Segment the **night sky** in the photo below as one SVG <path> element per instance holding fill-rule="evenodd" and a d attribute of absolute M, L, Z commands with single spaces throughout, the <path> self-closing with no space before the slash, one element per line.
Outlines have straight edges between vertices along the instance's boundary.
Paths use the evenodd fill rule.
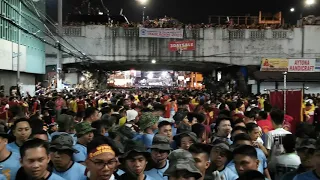
<path fill-rule="evenodd" d="M 146 15 L 152 19 L 166 16 L 173 17 L 184 23 L 208 23 L 208 15 L 244 15 L 249 14 L 257 16 L 259 11 L 274 13 L 282 10 L 285 19 L 293 19 L 298 18 L 303 6 L 304 0 L 149 0 L 146 11 Z M 124 13 L 130 21 L 140 21 L 142 16 L 142 6 L 134 0 L 103 0 L 108 9 L 110 10 L 112 15 L 118 15 L 122 7 L 124 9 Z M 56 19 L 56 6 L 57 0 L 47 0 L 47 13 L 54 19 Z M 315 15 L 320 15 L 320 0 L 319 2 L 311 7 L 304 7 L 304 15 L 314 14 Z M 72 11 L 70 2 L 73 0 L 64 0 L 65 5 L 64 12 Z M 289 11 L 291 7 L 295 7 L 296 11 L 294 13 L 290 13 Z M 94 0 L 99 2 L 101 0 Z"/>

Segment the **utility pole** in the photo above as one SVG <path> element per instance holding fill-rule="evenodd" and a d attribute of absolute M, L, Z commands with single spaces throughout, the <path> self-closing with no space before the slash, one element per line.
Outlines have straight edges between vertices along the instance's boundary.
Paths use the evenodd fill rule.
<path fill-rule="evenodd" d="M 62 80 L 61 76 L 62 70 L 61 54 L 61 48 L 60 39 L 58 38 L 59 41 L 57 43 L 57 60 L 56 69 L 57 87 L 57 91 L 59 92 L 63 89 L 62 84 Z M 63 20 L 63 0 L 58 0 L 58 32 L 61 36 L 63 32 L 62 28 Z"/>
<path fill-rule="evenodd" d="M 17 57 L 17 90 L 19 93 L 20 89 L 19 91 L 20 85 L 20 54 L 21 56 L 20 52 L 21 36 L 21 31 L 19 27 L 18 29 L 18 46 L 17 50 L 18 48 Z M 21 25 L 21 13 L 22 15 L 21 8 L 22 10 L 21 4 L 22 6 L 21 1 L 19 1 L 19 17 L 18 21 L 19 21 L 18 23 L 20 27 Z"/>

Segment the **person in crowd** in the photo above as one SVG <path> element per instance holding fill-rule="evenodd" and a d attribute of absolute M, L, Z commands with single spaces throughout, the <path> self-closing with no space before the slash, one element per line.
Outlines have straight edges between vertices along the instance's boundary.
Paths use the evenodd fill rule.
<path fill-rule="evenodd" d="M 54 136 L 62 134 L 68 134 L 73 137 L 74 141 L 74 145 L 77 141 L 77 139 L 75 135 L 75 131 L 74 126 L 75 128 L 75 122 L 73 117 L 69 115 L 63 114 L 61 114 L 58 118 L 56 122 L 57 122 L 58 127 L 58 131 L 51 134 L 51 140 Z"/>
<path fill-rule="evenodd" d="M 317 139 L 316 146 L 312 159 L 314 164 L 314 168 L 313 169 L 303 173 L 296 175 L 293 180 L 297 180 L 316 179 L 320 179 L 320 141 L 318 140 Z"/>
<path fill-rule="evenodd" d="M 213 146 L 205 144 L 199 143 L 195 143 L 190 146 L 189 151 L 192 155 L 195 161 L 195 165 L 199 170 L 201 172 L 202 176 L 199 180 L 207 180 L 212 179 L 212 174 L 210 174 L 210 172 L 206 174 L 207 171 L 210 166 L 210 154 L 212 147 Z"/>
<path fill-rule="evenodd" d="M 282 176 L 287 173 L 293 171 L 294 171 L 298 168 L 301 163 L 300 158 L 295 152 L 295 139 L 294 135 L 290 134 L 288 134 L 283 137 L 282 142 L 283 140 L 283 145 L 285 152 L 285 154 L 283 154 L 272 159 L 269 163 L 269 167 L 270 171 L 274 174 L 274 178 L 273 179 L 277 180 L 281 180 Z"/>
<path fill-rule="evenodd" d="M 130 139 L 137 140 L 139 140 L 140 136 L 136 134 L 135 133 L 133 130 L 126 126 L 119 126 L 115 125 L 109 129 L 109 137 L 114 140 L 115 143 L 120 152 L 123 153 L 124 147 L 125 142 Z"/>
<path fill-rule="evenodd" d="M 58 94 L 57 98 L 55 102 L 55 108 L 57 117 L 58 116 L 61 114 L 61 110 L 65 107 L 66 107 L 66 102 L 63 98 L 61 94 Z"/>
<path fill-rule="evenodd" d="M 108 121 L 106 120 L 99 120 L 94 122 L 90 125 L 94 128 L 95 128 L 94 133 L 94 137 L 101 136 L 108 136 L 108 129 L 110 128 L 109 125 Z"/>
<path fill-rule="evenodd" d="M 316 149 L 316 140 L 314 139 L 305 139 L 301 141 L 301 143 L 296 144 L 297 148 L 296 148 L 298 156 L 300 157 L 301 164 L 299 165 L 298 169 L 291 172 L 286 173 L 282 178 L 282 180 L 293 180 L 293 178 L 297 175 L 311 170 L 314 169 L 313 157 L 315 149 Z"/>
<path fill-rule="evenodd" d="M 166 136 L 162 136 L 164 135 L 156 134 L 153 139 L 152 146 L 150 147 L 151 151 L 151 157 L 154 163 L 155 167 L 150 170 L 145 172 L 145 174 L 158 180 L 168 180 L 168 177 L 167 177 L 163 175 L 166 170 L 168 169 L 169 165 L 168 157 L 172 149 L 170 146 L 170 139 Z"/>
<path fill-rule="evenodd" d="M 195 143 L 197 143 L 198 138 L 197 137 L 195 133 L 188 131 L 185 132 L 180 134 L 179 134 L 175 136 L 174 135 L 174 139 L 175 141 L 177 146 L 181 149 L 188 150 L 191 145 Z"/>
<path fill-rule="evenodd" d="M 16 175 L 20 167 L 20 155 L 17 153 L 9 151 L 6 146 L 11 139 L 12 139 L 11 135 L 10 135 L 6 133 L 7 131 L 6 127 L 2 124 L 0 126 L 0 164 L 1 168 L 0 170 L 0 174 L 4 175 L 4 179 L 12 179 L 14 180 L 16 177 Z"/>
<path fill-rule="evenodd" d="M 241 174 L 237 180 L 266 180 L 266 179 L 262 173 L 258 171 L 254 170 L 251 170 L 244 172 L 242 175 Z"/>
<path fill-rule="evenodd" d="M 238 177 L 238 175 L 228 167 L 226 166 L 230 161 L 232 158 L 232 156 L 231 151 L 229 146 L 226 141 L 220 140 L 216 140 L 213 144 L 210 154 L 210 158 L 211 166 L 212 169 L 210 170 L 218 171 L 220 176 L 224 178 L 226 180 L 236 180 Z"/>
<path fill-rule="evenodd" d="M 148 162 L 151 160 L 150 154 L 146 149 L 142 143 L 136 141 L 130 140 L 128 141 L 127 141 L 125 146 L 124 153 L 119 159 L 121 163 L 125 166 L 125 173 L 120 176 L 118 180 L 127 180 L 131 179 L 144 180 L 154 180 L 154 178 L 147 175 L 144 172 Z"/>
<path fill-rule="evenodd" d="M 49 142 L 49 136 L 47 131 L 43 130 L 37 132 L 33 132 L 31 136 L 32 138 L 36 138 L 41 139 L 47 142 Z"/>
<path fill-rule="evenodd" d="M 205 126 L 203 124 L 197 123 L 193 125 L 192 126 L 192 133 L 193 131 L 196 135 L 198 139 L 197 141 L 202 143 L 205 144 L 207 143 L 208 139 L 208 138 Z"/>
<path fill-rule="evenodd" d="M 257 123 L 259 127 L 261 127 L 263 133 L 266 134 L 270 131 L 274 130 L 275 129 L 271 120 L 270 111 L 271 113 L 271 108 L 272 108 L 270 104 L 265 103 L 264 110 L 265 111 L 260 111 L 257 119 Z"/>
<path fill-rule="evenodd" d="M 113 141 L 107 137 L 101 137 L 101 136 L 94 139 L 88 144 L 87 149 L 87 153 L 88 155 L 86 159 L 86 165 L 88 172 L 87 174 L 88 180 L 98 180 L 102 179 L 107 180 L 118 180 L 120 176 L 116 173 L 118 165 L 118 161 L 117 159 L 119 155 L 120 154 Z"/>
<path fill-rule="evenodd" d="M 58 180 L 65 180 L 65 179 L 49 171 L 48 170 L 48 163 L 50 162 L 49 149 L 49 144 L 46 142 L 40 139 L 32 139 L 23 143 L 23 144 L 20 149 L 21 163 L 21 165 L 23 169 L 24 170 L 20 172 L 24 172 L 27 176 L 22 176 L 17 173 L 17 178 L 15 179 L 37 179 Z"/>
<path fill-rule="evenodd" d="M 172 129 L 172 124 L 170 122 L 166 121 L 162 121 L 158 123 L 158 134 L 166 136 L 170 139 L 171 142 L 173 138 Z"/>
<path fill-rule="evenodd" d="M 185 110 L 179 110 L 173 117 L 174 120 L 176 125 L 177 131 L 177 133 L 181 133 L 179 131 L 180 128 L 186 127 L 190 127 L 191 130 L 191 127 L 189 123 L 188 116 L 187 118 L 188 112 Z"/>
<path fill-rule="evenodd" d="M 86 108 L 86 104 L 84 99 L 83 96 L 79 96 L 77 100 L 76 99 L 77 105 L 77 109 L 78 107 L 77 112 L 77 116 L 81 116 L 82 117 L 84 113 Z"/>
<path fill-rule="evenodd" d="M 53 166 L 53 173 L 54 173 L 65 179 L 69 179 L 86 180 L 87 178 L 85 175 L 86 167 L 83 165 L 73 161 L 72 158 L 74 153 L 78 153 L 80 151 L 78 151 L 72 147 L 73 145 L 73 141 L 72 137 L 67 134 L 60 134 L 62 135 L 55 136 L 51 143 L 49 148 L 50 154 L 50 158 L 52 162 Z"/>
<path fill-rule="evenodd" d="M 234 122 L 234 127 L 241 126 L 242 127 L 246 127 L 246 125 L 243 119 L 239 119 L 235 121 Z"/>
<path fill-rule="evenodd" d="M 282 142 L 282 137 L 286 135 L 287 134 L 291 134 L 291 132 L 287 131 L 284 129 L 282 127 L 284 119 L 284 113 L 282 110 L 278 109 L 273 109 L 270 113 L 270 114 L 274 128 L 275 128 L 275 130 L 270 131 L 266 134 L 265 145 L 266 149 L 269 151 L 269 155 L 270 159 L 283 153 L 284 149 L 283 148 Z"/>
<path fill-rule="evenodd" d="M 149 112 L 144 112 L 146 113 L 143 113 L 139 121 L 139 125 L 140 129 L 145 133 L 142 136 L 142 141 L 147 148 L 149 148 L 151 147 L 153 138 L 155 133 L 157 132 L 158 128 L 158 117 L 153 115 L 153 114 Z"/>
<path fill-rule="evenodd" d="M 247 123 L 246 126 L 247 129 L 253 144 L 253 146 L 258 148 L 262 150 L 265 155 L 268 156 L 268 152 L 266 148 L 263 146 L 263 142 L 260 136 L 261 135 L 261 131 L 259 126 L 255 123 L 251 122 L 252 123 Z"/>
<path fill-rule="evenodd" d="M 23 143 L 28 140 L 31 134 L 32 130 L 30 126 L 30 122 L 29 120 L 25 118 L 20 118 L 22 119 L 17 119 L 14 123 L 12 129 L 13 134 L 15 137 L 15 141 L 8 144 L 7 145 L 7 149 L 12 152 L 19 153 L 19 150 Z"/>
<path fill-rule="evenodd" d="M 137 124 L 136 124 L 138 121 L 138 112 L 135 110 L 128 110 L 127 113 L 127 122 L 125 123 L 125 127 L 126 126 L 132 129 L 133 131 L 137 132 L 141 131 L 140 130 Z"/>
<path fill-rule="evenodd" d="M 297 126 L 295 135 L 296 137 L 296 142 L 297 146 L 299 146 L 301 142 L 305 140 L 306 139 L 316 139 L 317 137 L 316 131 L 316 127 L 313 125 L 309 124 L 305 122 L 301 123 Z"/>
<path fill-rule="evenodd" d="M 178 180 L 185 179 L 192 180 L 196 180 L 201 179 L 202 175 L 198 168 L 196 167 L 195 163 L 196 163 L 191 153 L 187 151 L 182 149 L 180 149 L 173 151 L 169 156 L 169 167 L 164 173 L 164 175 L 170 177 L 167 179 L 172 180 Z"/>
<path fill-rule="evenodd" d="M 92 141 L 94 136 L 93 132 L 95 129 L 91 127 L 90 123 L 88 122 L 82 122 L 77 124 L 76 124 L 75 128 L 77 133 L 76 132 L 77 139 L 77 143 L 72 147 L 78 151 L 80 152 L 75 154 L 73 156 L 74 161 L 79 163 L 83 163 L 85 160 L 87 156 L 87 144 Z"/>
<path fill-rule="evenodd" d="M 239 126 L 235 126 L 237 127 L 234 127 L 231 133 L 231 140 L 233 141 L 235 136 L 239 134 L 243 133 L 247 134 L 248 132 L 247 128 L 245 127 Z"/>
<path fill-rule="evenodd" d="M 164 117 L 166 118 L 170 118 L 174 116 L 178 109 L 178 108 L 177 104 L 176 99 L 169 99 L 167 103 L 165 105 L 165 112 Z"/>
<path fill-rule="evenodd" d="M 85 122 L 89 122 L 91 125 L 91 123 L 100 119 L 99 111 L 95 108 L 93 107 L 89 107 L 85 109 L 84 114 L 84 120 Z"/>
<path fill-rule="evenodd" d="M 125 108 L 121 108 L 123 109 L 120 109 L 119 113 L 121 117 L 119 120 L 119 123 L 118 124 L 122 126 L 123 125 L 125 124 L 127 120 L 126 113 L 127 110 Z"/>
<path fill-rule="evenodd" d="M 268 167 L 267 160 L 266 156 L 265 155 L 261 149 L 257 148 L 255 148 L 257 152 L 257 157 L 259 161 L 259 165 L 257 170 L 264 174 L 267 178 L 271 179 L 271 178 Z M 249 145 L 253 146 L 252 141 L 249 135 L 244 133 L 240 133 L 242 134 L 239 134 L 234 137 L 234 141 L 233 148 L 234 148 L 241 145 Z M 234 161 L 231 161 L 228 165 L 229 168 L 233 170 L 235 170 Z"/>
<path fill-rule="evenodd" d="M 259 161 L 257 156 L 257 152 L 255 148 L 253 146 L 249 145 L 242 145 L 234 149 L 233 153 L 236 170 L 239 176 L 240 176 L 246 172 L 246 171 L 255 170 L 255 171 L 258 170 L 259 165 Z"/>
<path fill-rule="evenodd" d="M 232 119 L 228 117 L 224 116 L 222 116 L 217 119 L 215 127 L 215 135 L 214 133 L 213 138 L 212 142 L 213 142 L 217 139 L 220 139 L 226 141 L 230 146 L 232 143 L 232 141 L 230 139 L 230 135 L 232 131 L 232 127 L 231 125 Z"/>

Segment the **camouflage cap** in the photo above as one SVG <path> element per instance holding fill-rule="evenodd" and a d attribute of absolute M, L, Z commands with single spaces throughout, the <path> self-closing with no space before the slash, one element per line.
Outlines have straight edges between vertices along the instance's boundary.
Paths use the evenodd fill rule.
<path fill-rule="evenodd" d="M 141 130 L 144 130 L 152 126 L 158 122 L 159 118 L 159 117 L 154 115 L 150 112 L 145 112 L 145 114 L 144 112 L 140 118 L 139 122 L 139 126 Z"/>
<path fill-rule="evenodd" d="M 172 152 L 171 153 L 168 158 L 169 160 L 169 167 L 164 173 L 165 176 L 174 176 L 176 172 L 177 171 L 181 170 L 185 170 L 193 174 L 196 179 L 198 179 L 202 177 L 202 175 L 199 170 L 195 165 L 195 162 L 193 157 L 191 153 L 188 151 L 181 149 L 179 149 Z"/>
<path fill-rule="evenodd" d="M 115 125 L 111 127 L 108 132 L 110 134 L 114 134 L 120 136 L 120 139 L 121 137 L 122 141 L 124 141 L 134 138 L 134 133 L 132 129 L 126 126 L 123 126 Z"/>
<path fill-rule="evenodd" d="M 127 141 L 126 141 L 124 149 L 124 154 L 119 158 L 121 162 L 122 161 L 128 158 L 129 154 L 132 152 L 142 153 L 148 160 L 151 156 L 149 152 L 147 151 L 145 146 L 139 141 L 129 140 Z"/>
<path fill-rule="evenodd" d="M 75 125 L 76 134 L 79 135 L 84 135 L 95 130 L 95 128 L 92 128 L 90 123 L 88 122 L 82 122 Z"/>
<path fill-rule="evenodd" d="M 156 134 L 153 139 L 152 143 L 152 147 L 151 145 L 150 149 L 168 150 L 169 151 L 173 149 L 171 148 L 170 144 L 170 140 L 167 136 L 159 135 L 161 134 Z"/>
<path fill-rule="evenodd" d="M 54 136 L 50 144 L 50 149 L 53 148 L 59 150 L 70 150 L 74 152 L 74 153 L 78 153 L 79 151 L 73 148 L 73 137 L 72 139 L 71 135 L 67 134 L 63 134 L 55 136 Z"/>

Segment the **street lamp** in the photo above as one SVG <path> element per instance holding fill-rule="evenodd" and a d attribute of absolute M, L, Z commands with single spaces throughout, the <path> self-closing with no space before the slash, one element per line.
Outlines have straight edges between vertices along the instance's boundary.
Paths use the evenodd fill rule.
<path fill-rule="evenodd" d="M 294 12 L 295 10 L 295 8 L 291 8 L 290 11 L 290 12 Z"/>
<path fill-rule="evenodd" d="M 157 63 L 156 62 L 156 60 L 154 59 L 150 62 L 153 64 Z"/>
<path fill-rule="evenodd" d="M 306 0 L 305 3 L 308 7 L 309 6 L 315 4 L 315 0 Z"/>
<path fill-rule="evenodd" d="M 142 16 L 142 20 L 143 24 L 145 20 L 145 13 L 146 5 L 148 2 L 148 0 L 136 0 L 143 6 Z"/>

